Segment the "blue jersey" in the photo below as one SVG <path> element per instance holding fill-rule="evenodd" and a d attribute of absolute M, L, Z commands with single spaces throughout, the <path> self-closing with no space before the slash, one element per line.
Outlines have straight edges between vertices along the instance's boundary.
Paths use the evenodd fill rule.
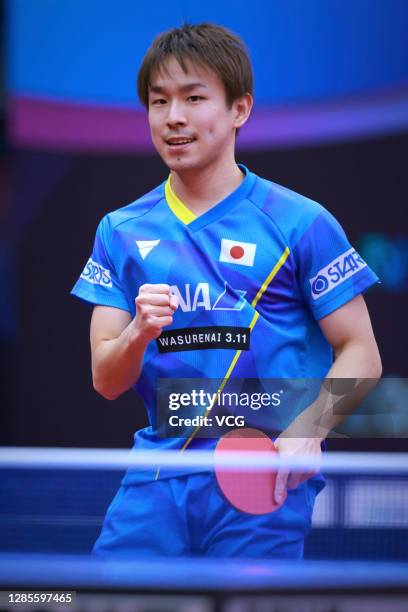
<path fill-rule="evenodd" d="M 73 290 L 73 294 L 93 304 L 119 308 L 135 316 L 135 299 L 142 284 L 168 283 L 179 298 L 180 305 L 173 317 L 173 324 L 164 330 L 158 340 L 151 341 L 145 353 L 140 376 L 134 387 L 145 403 L 150 425 L 135 434 L 135 447 L 145 449 L 182 448 L 186 440 L 179 438 L 160 439 L 157 434 L 157 382 L 161 378 L 194 379 L 324 378 L 332 363 L 332 351 L 321 331 L 317 321 L 343 305 L 379 280 L 350 244 L 340 225 L 326 209 L 319 204 L 279 185 L 261 178 L 240 166 L 246 177 L 239 187 L 222 201 L 197 218 L 177 197 L 168 180 L 138 200 L 105 216 L 98 227 L 92 254 Z M 143 477 L 132 470 L 126 478 L 127 483 Z M 205 441 L 193 440 L 190 448 L 204 445 Z"/>

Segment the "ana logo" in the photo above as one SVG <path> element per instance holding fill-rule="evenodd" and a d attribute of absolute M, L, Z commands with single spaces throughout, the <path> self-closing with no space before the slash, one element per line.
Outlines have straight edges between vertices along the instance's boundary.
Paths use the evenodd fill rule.
<path fill-rule="evenodd" d="M 160 240 L 136 240 L 136 244 L 138 248 L 140 254 L 143 260 L 147 257 L 147 256 L 152 250 L 155 247 L 160 243 Z"/>
<path fill-rule="evenodd" d="M 105 268 L 100 264 L 94 261 L 90 258 L 87 263 L 80 277 L 84 280 L 93 284 L 100 285 L 106 287 L 112 287 L 111 275 L 110 270 Z"/>
<path fill-rule="evenodd" d="M 318 272 L 313 278 L 309 279 L 313 299 L 317 299 L 327 293 L 368 265 L 353 248 L 351 248 Z"/>
<path fill-rule="evenodd" d="M 229 263 L 252 267 L 254 263 L 255 254 L 257 246 L 256 244 L 237 241 L 226 239 L 222 239 L 221 244 L 221 249 L 219 261 Z"/>
<path fill-rule="evenodd" d="M 212 305 L 210 295 L 210 287 L 208 283 L 201 282 L 196 285 L 195 289 L 191 289 L 190 284 L 185 284 L 184 291 L 181 291 L 177 285 L 172 285 L 171 290 L 179 299 L 180 309 L 185 312 L 195 311 L 200 308 L 207 310 L 219 310 L 238 311 L 242 310 L 246 303 L 245 299 L 246 291 L 233 289 L 225 282 L 224 290 L 218 295 Z"/>

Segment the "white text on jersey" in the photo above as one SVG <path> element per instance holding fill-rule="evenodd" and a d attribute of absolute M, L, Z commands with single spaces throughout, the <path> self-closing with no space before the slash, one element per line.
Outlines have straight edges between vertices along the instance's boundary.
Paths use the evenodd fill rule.
<path fill-rule="evenodd" d="M 196 311 L 197 309 L 210 310 L 231 310 L 240 311 L 244 307 L 246 302 L 244 297 L 247 291 L 238 290 L 230 288 L 226 283 L 223 291 L 216 295 L 215 299 L 211 302 L 210 291 L 210 287 L 209 283 L 204 282 L 200 282 L 193 286 L 189 284 L 185 284 L 182 290 L 176 285 L 171 285 L 171 292 L 178 297 L 181 310 L 184 312 Z"/>

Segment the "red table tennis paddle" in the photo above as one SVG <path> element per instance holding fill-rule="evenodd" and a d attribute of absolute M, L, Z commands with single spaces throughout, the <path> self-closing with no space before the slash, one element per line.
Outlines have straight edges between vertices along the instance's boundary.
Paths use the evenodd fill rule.
<path fill-rule="evenodd" d="M 278 509 L 284 502 L 286 498 L 286 490 L 281 503 L 276 503 L 274 497 L 274 491 L 276 479 L 277 469 L 273 467 L 269 470 L 243 469 L 232 469 L 221 465 L 217 460 L 222 458 L 222 452 L 242 452 L 242 462 L 245 467 L 245 452 L 278 453 L 271 439 L 262 431 L 251 428 L 241 428 L 229 432 L 219 439 L 215 451 L 215 472 L 218 484 L 224 495 L 233 506 L 239 510 L 254 515 L 270 513 Z"/>

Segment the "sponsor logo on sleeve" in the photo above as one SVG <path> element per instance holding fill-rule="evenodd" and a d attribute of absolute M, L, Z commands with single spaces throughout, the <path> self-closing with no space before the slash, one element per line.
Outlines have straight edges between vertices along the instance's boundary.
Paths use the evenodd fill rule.
<path fill-rule="evenodd" d="M 112 287 L 111 273 L 110 270 L 105 268 L 100 264 L 94 261 L 90 258 L 87 263 L 80 277 L 82 279 L 92 284 L 99 285 L 106 287 Z"/>
<path fill-rule="evenodd" d="M 351 248 L 331 262 L 325 267 L 320 270 L 313 278 L 309 279 L 313 299 L 316 300 L 347 280 L 362 269 L 368 265 L 355 250 Z"/>
<path fill-rule="evenodd" d="M 218 261 L 252 267 L 254 265 L 254 261 L 257 245 L 253 243 L 249 243 L 225 239 L 222 239 L 220 256 Z"/>

